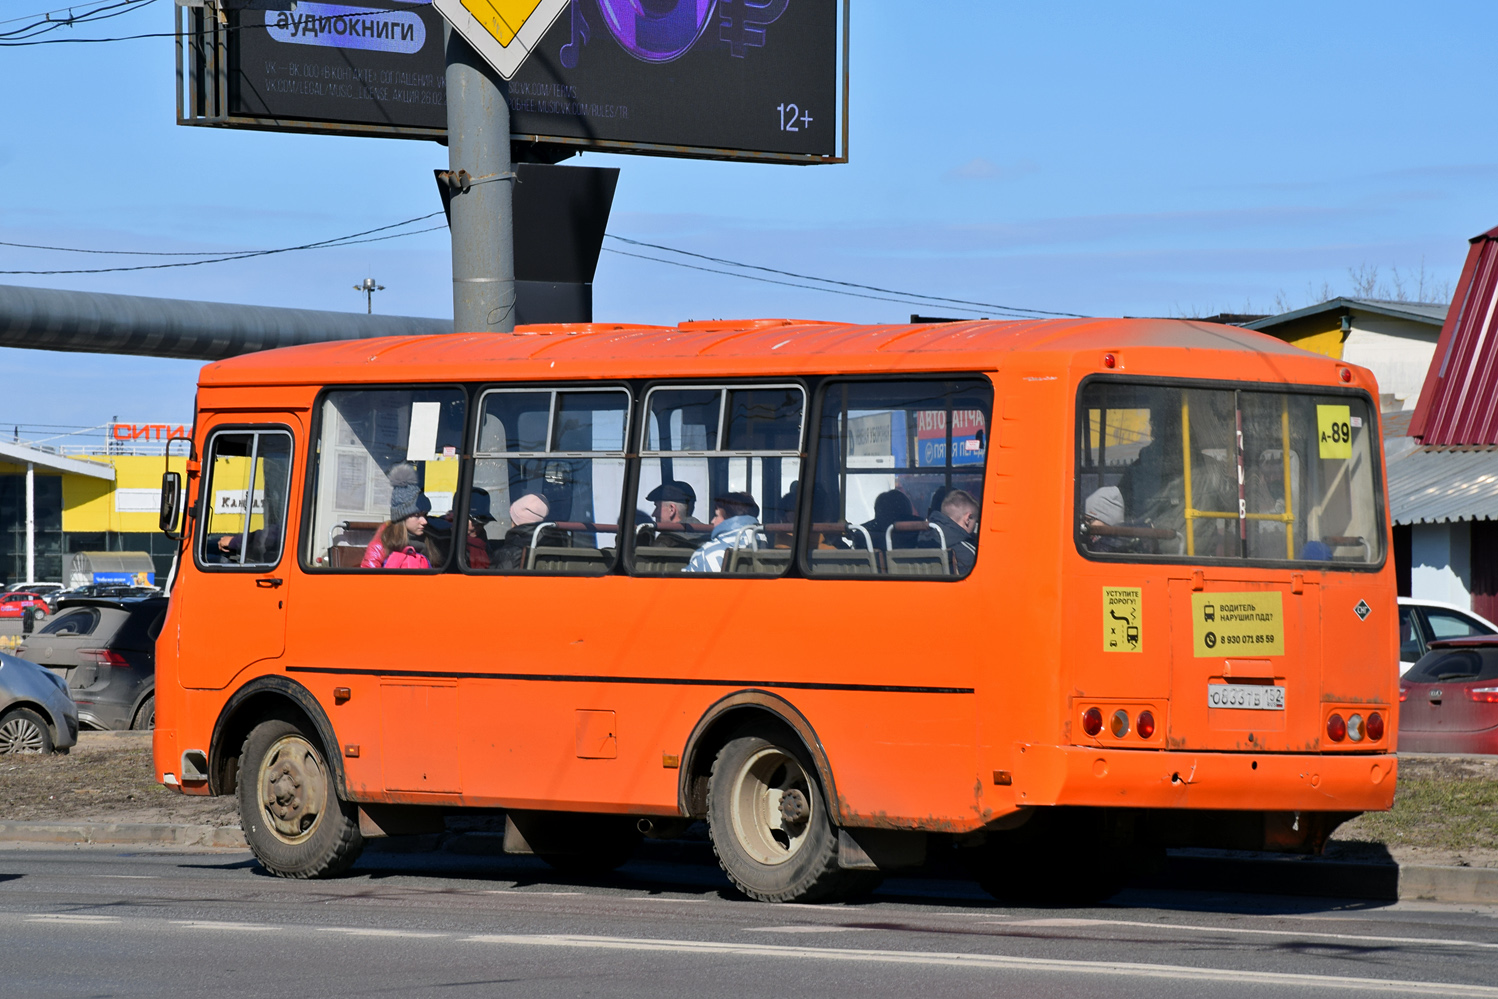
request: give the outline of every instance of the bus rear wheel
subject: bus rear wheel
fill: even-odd
[[[242,828],[252,851],[266,869],[277,876],[292,878],[319,878],[339,873],[351,865],[362,851],[363,840],[359,830],[356,806],[337,799],[331,771],[316,738],[291,721],[274,719],[260,723],[247,735],[242,752],[237,791]]]
[[[838,836],[814,767],[796,741],[770,728],[751,728],[740,732],[718,752],[709,780],[708,815],[710,837],[721,867],[739,890],[752,899],[770,902],[811,902],[832,900],[873,886],[866,879],[838,867]]]

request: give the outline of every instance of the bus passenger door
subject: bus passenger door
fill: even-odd
[[[193,578],[179,580],[174,598],[180,601],[179,626],[182,683],[188,688],[221,689],[248,665],[282,656],[285,646],[285,611],[295,555],[287,540],[296,434],[302,429],[294,414],[274,414],[264,422],[246,423],[239,415],[210,427],[203,458],[192,554]]]

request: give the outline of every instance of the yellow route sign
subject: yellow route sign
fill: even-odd
[[[1317,405],[1319,457],[1323,459],[1347,459],[1351,457],[1351,430],[1350,407],[1345,405]]]
[[[1103,587],[1103,647],[1105,652],[1139,653],[1143,651],[1142,634],[1142,589],[1135,587]]]
[[[1282,597],[1279,591],[1256,591],[1252,592],[1196,592],[1191,595],[1194,656],[1199,657],[1230,657],[1246,654],[1261,656],[1282,656],[1284,652],[1284,635]]]
[[[432,4],[461,36],[507,81],[512,78],[555,20],[568,6],[569,0],[433,0]]]

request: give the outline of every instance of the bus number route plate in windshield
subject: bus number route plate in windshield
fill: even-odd
[[[1193,652],[1195,657],[1215,657],[1246,653],[1258,656],[1284,656],[1282,594],[1278,591],[1250,591],[1246,592],[1195,592],[1191,594],[1192,614]]]
[[[1210,683],[1208,687],[1208,708],[1218,708],[1260,710],[1285,710],[1285,688],[1278,686],[1218,683]]]

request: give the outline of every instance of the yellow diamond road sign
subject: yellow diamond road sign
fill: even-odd
[[[507,81],[512,78],[558,16],[567,8],[569,0],[433,0],[433,5],[462,37]]]

